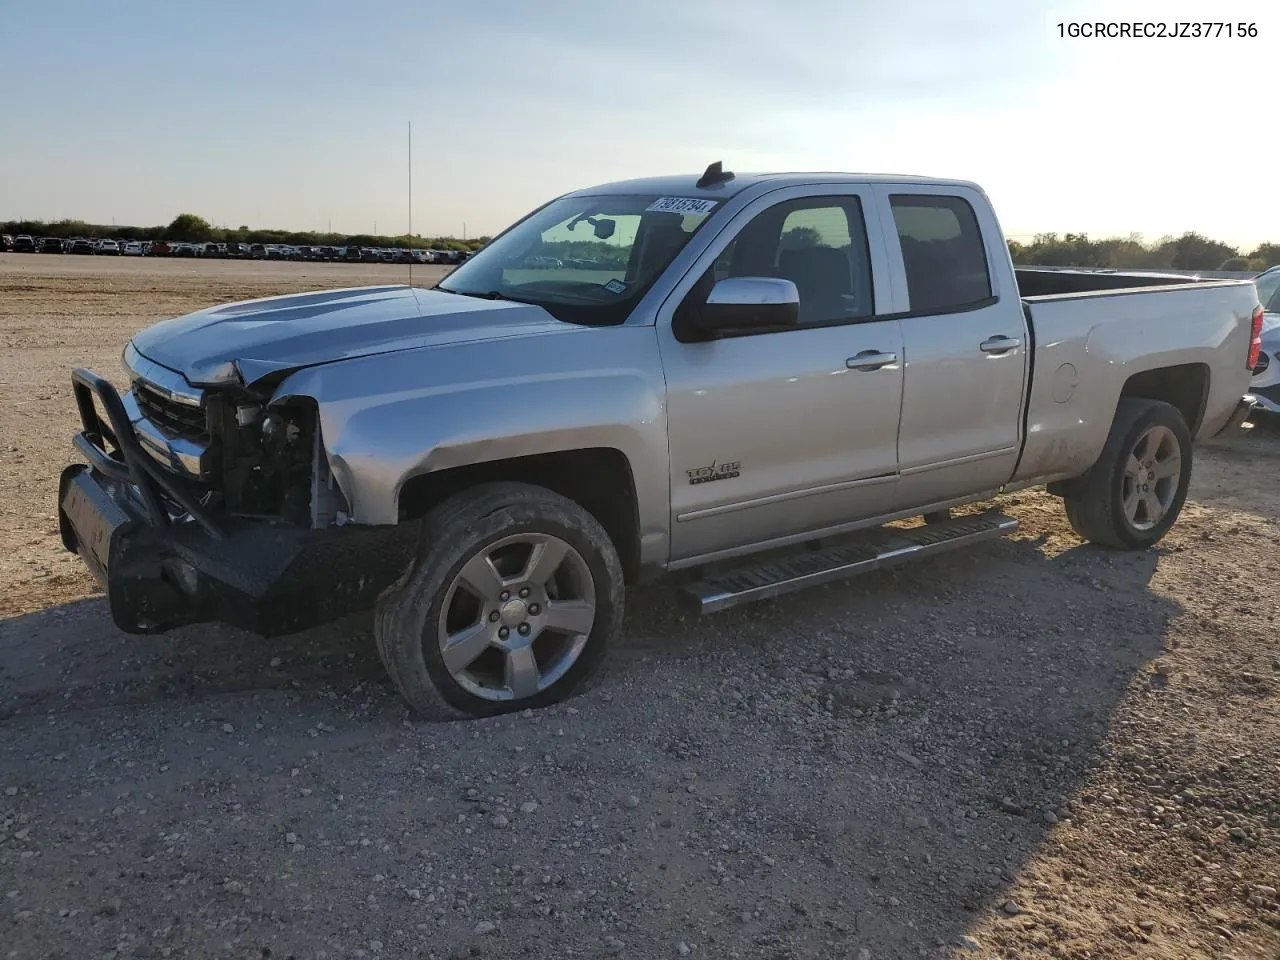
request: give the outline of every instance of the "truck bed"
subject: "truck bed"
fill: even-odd
[[[1014,268],[1033,343],[1030,384],[1027,398],[1025,444],[1014,482],[1072,477],[1086,470],[1101,454],[1120,396],[1157,396],[1172,402],[1184,416],[1194,438],[1214,435],[1237,410],[1246,380],[1251,316],[1257,302],[1255,287],[1248,280],[1200,279],[1162,274],[1076,272]]]

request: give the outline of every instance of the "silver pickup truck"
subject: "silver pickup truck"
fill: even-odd
[[[83,368],[73,371],[84,463],[66,469],[59,490],[62,538],[104,584],[115,624],[135,634],[218,620],[270,637],[374,608],[376,645],[395,685],[415,711],[431,717],[475,716],[544,705],[572,693],[597,671],[623,623],[624,585],[669,572],[688,601],[703,613],[1005,534],[1017,522],[993,510],[951,516],[950,509],[1030,485],[1048,485],[1082,538],[1114,549],[1146,549],[1172,526],[1187,493],[1194,439],[1212,437],[1242,420],[1263,317],[1253,283],[1015,270],[988,198],[972,183],[910,177],[831,174],[736,175],[713,164],[704,174],[615,183],[567,194],[535,210],[430,289],[400,284],[291,295],[215,307],[146,328],[126,346],[127,393]]]

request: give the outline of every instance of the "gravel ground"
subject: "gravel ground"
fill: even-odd
[[[660,585],[630,592],[628,633],[609,675],[588,695],[539,713],[441,726],[411,721],[383,675],[363,618],[271,643],[223,627],[188,628],[157,638],[115,632],[92,579],[57,544],[54,496],[74,420],[66,370],[81,363],[116,377],[126,336],[152,321],[225,299],[400,278],[403,268],[112,260],[0,255],[0,685],[0,957],[144,957],[313,958],[486,957],[781,958],[1014,957],[1274,958],[1280,955],[1280,650],[1277,646],[1280,430],[1260,425],[1199,449],[1191,502],[1165,543],[1147,554],[1114,554],[1079,544],[1051,496],[1027,491],[1002,502],[1024,525],[1013,539],[698,621],[682,617]]]

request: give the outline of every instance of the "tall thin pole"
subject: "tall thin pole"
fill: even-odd
[[[413,233],[412,228],[412,148],[412,127],[411,119],[408,123],[408,142],[407,146],[408,162],[408,223],[409,251],[409,286],[412,286],[412,267],[415,254],[412,244]]]

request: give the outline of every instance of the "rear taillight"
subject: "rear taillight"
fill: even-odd
[[[1261,348],[1261,334],[1263,325],[1264,311],[1260,304],[1252,314],[1251,335],[1246,367],[1251,371],[1258,365]]]

